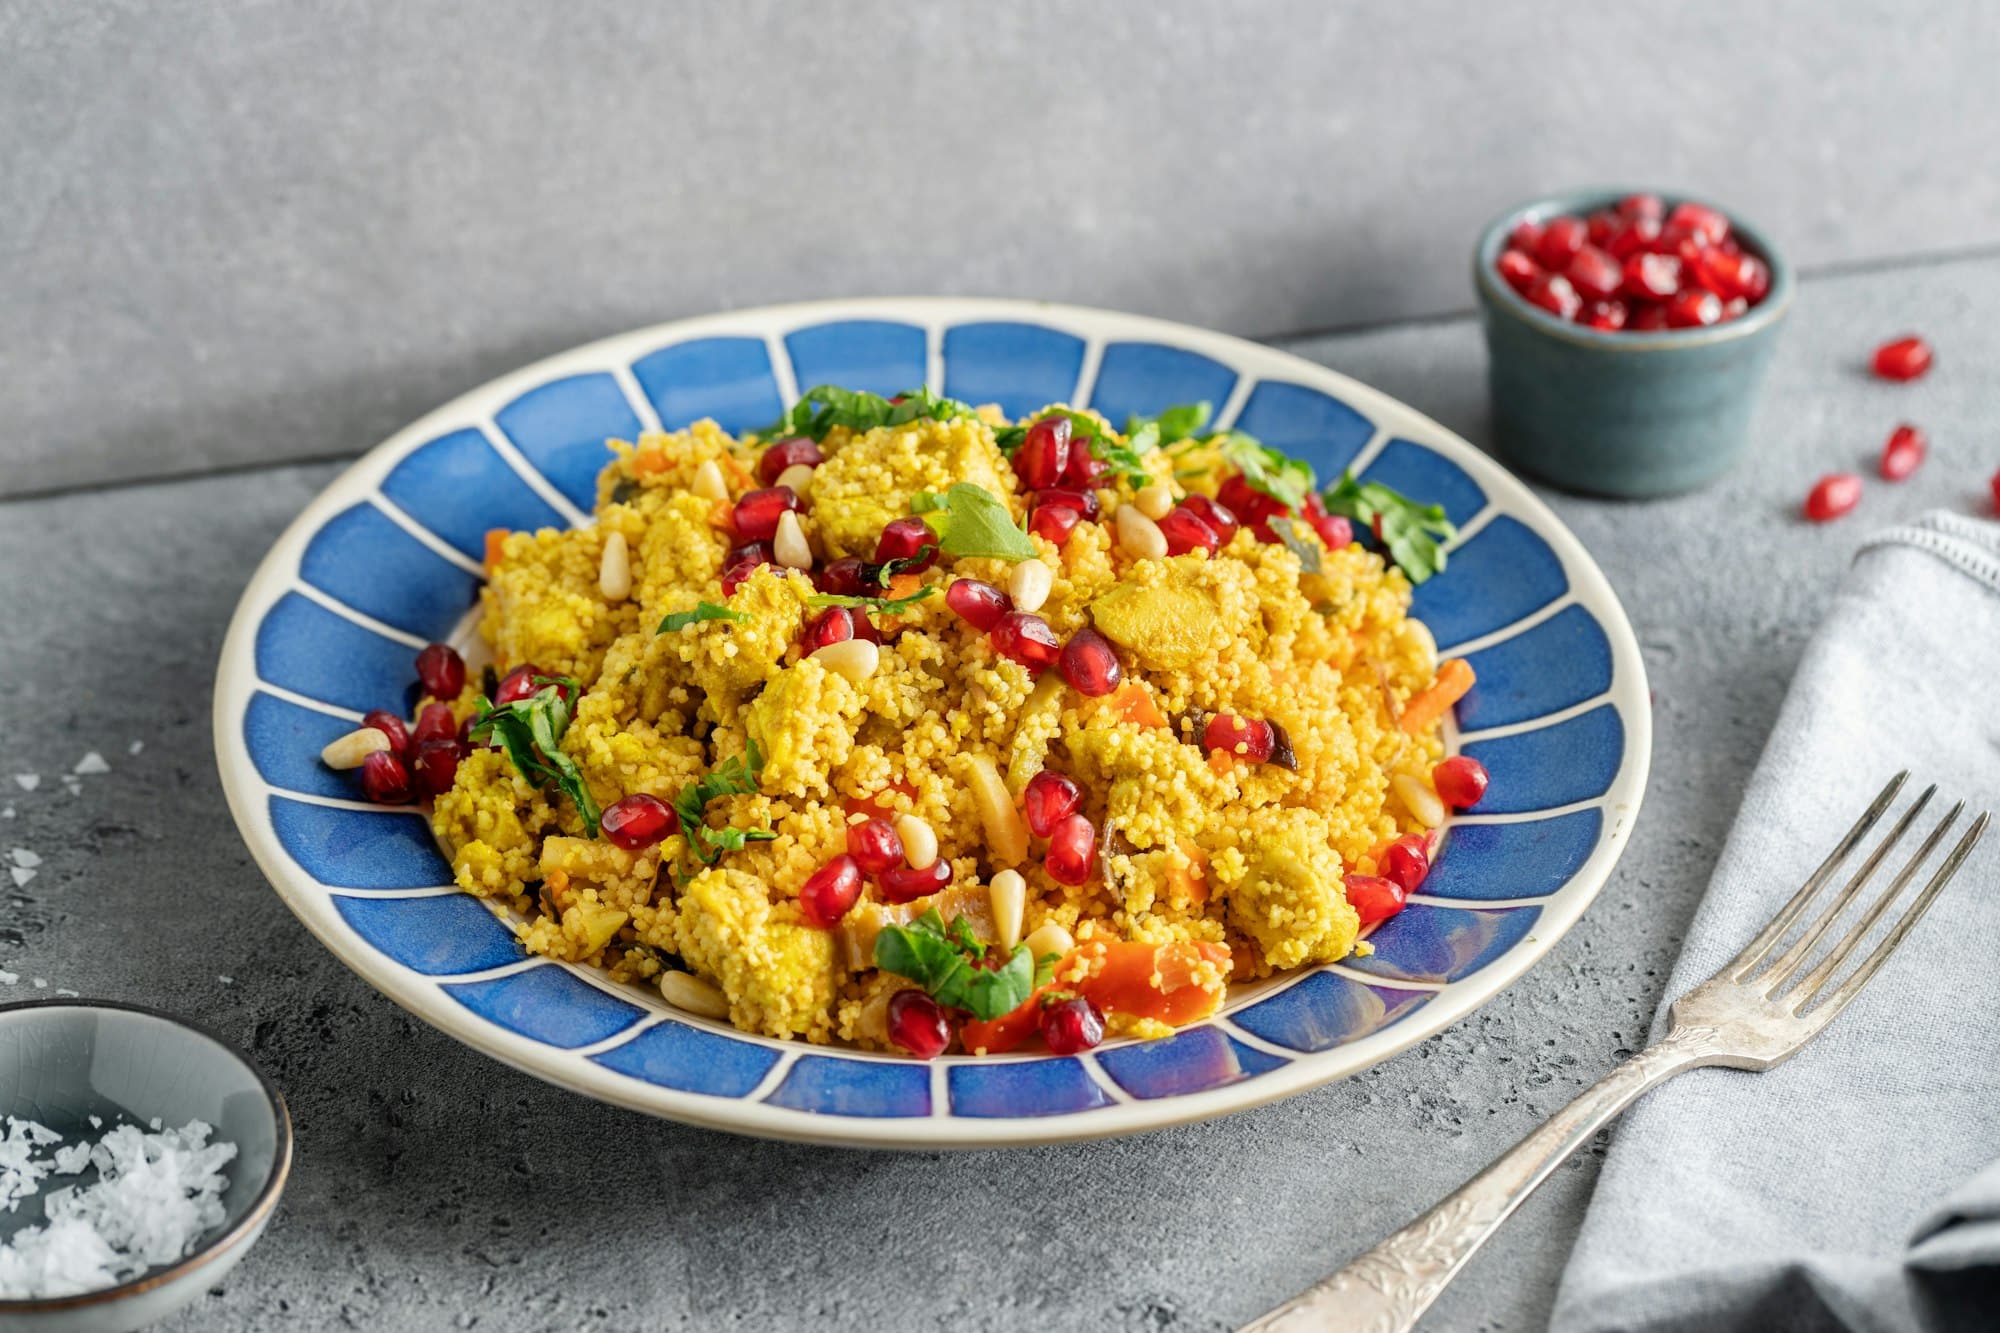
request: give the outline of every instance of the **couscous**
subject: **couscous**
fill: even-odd
[[[760,1034],[913,1054],[1002,1052],[1036,1039],[1062,1054],[1113,1036],[1158,1036],[1216,1011],[1229,983],[1348,957],[1423,879],[1447,805],[1477,802],[1485,772],[1443,752],[1439,721],[1473,681],[1409,614],[1411,584],[1442,567],[1450,526],[1440,511],[1346,476],[1321,494],[1311,470],[1236,432],[1206,432],[1206,404],[1122,424],[1059,403],[1015,422],[920,390],[891,399],[821,387],[767,431],[735,439],[711,422],[611,446],[591,527],[490,534],[480,636],[495,665],[471,677],[456,652],[436,644],[417,663],[427,699],[413,726],[385,712],[326,752],[379,800],[434,795],[432,823],[460,888],[503,908],[527,950],[656,986],[671,1004]]]

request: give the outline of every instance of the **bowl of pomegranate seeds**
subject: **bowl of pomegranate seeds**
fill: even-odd
[[[1548,198],[1510,210],[1487,227],[1474,253],[1474,274],[1487,342],[1496,445],[1509,462],[1567,490],[1634,498],[1671,494],[1702,486],[1728,470],[1743,452],[1758,389],[1794,289],[1790,267],[1759,230],[1713,203],[1644,192],[1596,191]]]

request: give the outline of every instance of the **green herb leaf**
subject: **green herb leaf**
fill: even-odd
[[[811,594],[806,598],[808,606],[823,607],[837,606],[855,608],[864,608],[879,614],[895,614],[913,604],[929,597],[937,591],[934,586],[926,586],[905,597],[889,598],[831,594]]]
[[[911,513],[918,515],[947,508],[945,499],[936,493],[928,491],[919,491],[911,497]]]
[[[984,956],[987,947],[974,939],[964,918],[955,918],[948,929],[935,907],[908,925],[888,925],[876,936],[873,961],[880,968],[915,981],[943,1006],[968,1012],[984,1022],[996,1019],[1025,1003],[1036,987],[1039,967],[1025,944],[1017,944],[1002,967],[995,971],[973,966]]]
[[[1320,547],[1307,539],[1298,520],[1279,517],[1268,519],[1268,526],[1281,543],[1298,558],[1303,573],[1320,573],[1322,569]]]
[[[768,830],[710,829],[705,822],[706,806],[714,799],[728,795],[757,793],[762,759],[757,744],[752,739],[745,753],[732,756],[695,781],[686,785],[671,803],[690,848],[705,866],[714,864],[723,850],[739,850],[749,840],[770,840],[776,836]]]
[[[1160,447],[1170,446],[1198,435],[1213,414],[1210,402],[1202,401],[1196,403],[1175,405],[1164,410],[1156,417],[1133,416],[1128,419],[1125,432],[1128,437],[1135,436],[1142,427],[1149,424],[1157,427]]]
[[[1376,534],[1394,561],[1416,585],[1446,568],[1447,554],[1441,544],[1455,535],[1456,529],[1440,505],[1422,505],[1379,483],[1360,483],[1349,470],[1323,496],[1328,513],[1347,517],[1360,527]]]
[[[718,621],[745,622],[750,618],[746,614],[705,600],[698,602],[693,610],[668,614],[659,625],[657,633],[676,632],[697,623]]]
[[[1127,442],[1119,442],[1093,417],[1071,409],[1055,408],[1034,420],[1038,421],[1054,416],[1066,417],[1072,423],[1072,442],[1082,441],[1095,457],[1107,464],[1111,475],[1124,478],[1136,486],[1148,484],[1152,478],[1146,469],[1144,455],[1158,447],[1162,437],[1157,419],[1134,418],[1133,423],[1138,428]],[[1031,422],[996,430],[995,439],[1002,451],[1010,455],[1019,447]]]
[[[928,521],[939,532],[942,552],[958,557],[990,557],[1016,562],[1035,557],[1038,552],[1024,530],[1016,525],[1004,501],[974,483],[956,482],[945,493],[940,508],[932,510]]]
[[[468,736],[473,745],[482,745],[497,739],[522,777],[537,788],[553,785],[567,795],[584,821],[590,837],[598,836],[600,812],[577,764],[559,748],[573,714],[561,691],[566,687],[572,697],[580,697],[583,687],[574,678],[535,676],[532,681],[540,687],[534,695],[496,708],[485,695],[480,696]]]
[[[1303,506],[1306,496],[1316,486],[1316,478],[1311,465],[1265,446],[1254,437],[1242,432],[1232,431],[1218,437],[1224,459],[1238,470],[1252,487],[1296,510]]]
[[[871,393],[850,390],[832,385],[820,385],[806,391],[787,413],[761,433],[765,439],[803,435],[819,441],[834,427],[843,427],[858,433],[881,427],[902,425],[921,418],[946,420],[975,415],[969,405],[931,392],[927,387],[919,387],[899,396],[899,403]]]
[[[878,586],[888,587],[896,576],[905,572],[918,571],[927,566],[938,548],[930,543],[919,545],[917,553],[909,557],[893,558],[875,567]]]

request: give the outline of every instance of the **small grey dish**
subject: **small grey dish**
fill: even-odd
[[[1600,189],[1544,198],[1506,211],[1483,231],[1472,257],[1488,355],[1496,449],[1510,465],[1567,490],[1624,498],[1649,498],[1691,490],[1721,477],[1741,456],[1748,441],[1753,409],[1779,330],[1794,297],[1791,267],[1760,230],[1721,206],[1741,246],[1768,264],[1772,282],[1765,298],[1737,319],[1705,327],[1648,332],[1602,331],[1563,320],[1526,300],[1500,277],[1494,266],[1516,222],[1570,213],[1581,216],[1612,206],[1632,190]],[[1669,210],[1689,196],[1662,195]]]
[[[123,1333],[156,1322],[200,1297],[237,1264],[264,1231],[286,1180],[293,1152],[289,1115],[280,1093],[246,1058],[212,1034],[154,1011],[113,1002],[64,999],[0,1006],[0,1115],[34,1120],[71,1138],[103,1133],[88,1124],[97,1115],[106,1129],[120,1122],[178,1127],[197,1119],[214,1126],[212,1142],[231,1141],[239,1152],[224,1170],[230,1183],[223,1197],[226,1219],[185,1258],[112,1288],[71,1296],[29,1300],[0,1300],[0,1333]],[[22,1201],[14,1213],[0,1212],[0,1242],[44,1217],[39,1197]]]

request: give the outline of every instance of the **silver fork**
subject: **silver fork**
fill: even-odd
[[[1752,1071],[1770,1070],[1802,1049],[1856,997],[1929,908],[1980,839],[1990,819],[1987,811],[1975,818],[1908,908],[1843,981],[1814,1002],[1890,908],[1964,810],[1963,801],[1955,805],[1848,932],[1801,978],[1800,970],[1937,792],[1934,784],[1904,813],[1823,910],[1768,966],[1764,964],[1891,805],[1909,776],[1898,773],[1789,902],[1735,958],[1672,1004],[1668,1035],[1610,1073],[1461,1189],[1331,1277],[1253,1322],[1243,1332],[1395,1333],[1408,1329],[1491,1234],[1555,1168],[1640,1095],[1686,1069],[1716,1065]]]

